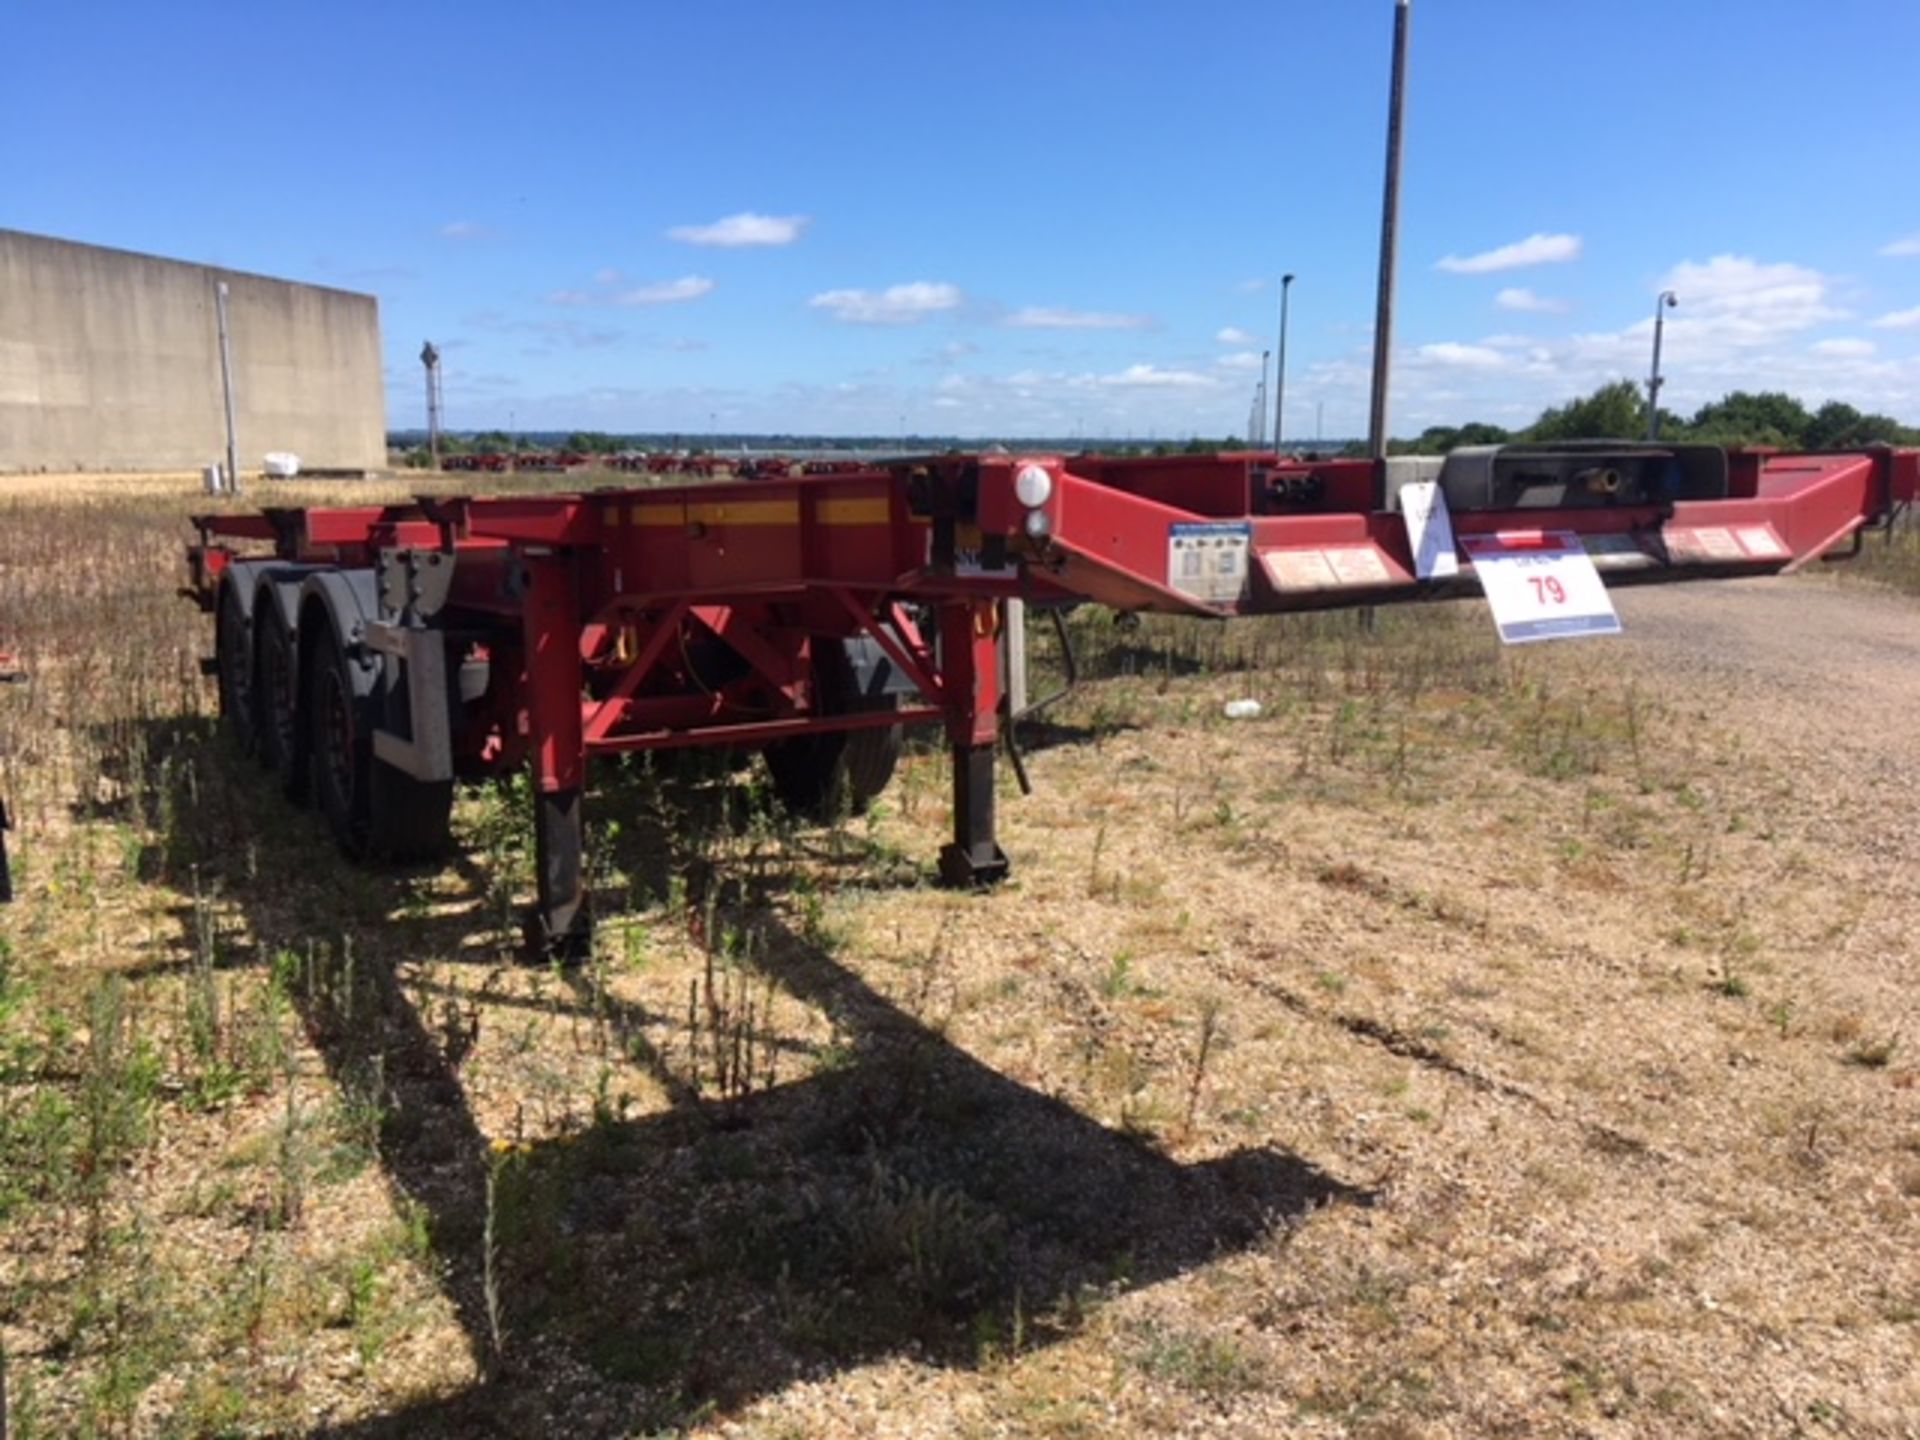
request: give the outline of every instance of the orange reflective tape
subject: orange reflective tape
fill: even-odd
[[[819,501],[815,512],[819,521],[827,526],[889,524],[891,517],[890,501],[884,497],[855,499],[834,499]]]
[[[781,500],[706,502],[687,505],[687,520],[711,525],[745,526],[758,525],[798,525],[800,516],[798,499]]]

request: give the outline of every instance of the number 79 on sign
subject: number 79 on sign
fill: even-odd
[[[1462,544],[1486,595],[1502,641],[1512,643],[1619,633],[1622,628],[1605,586],[1579,539],[1570,533],[1550,532],[1537,535],[1464,537]]]

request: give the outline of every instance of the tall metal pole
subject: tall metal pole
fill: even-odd
[[[1266,417],[1265,405],[1268,392],[1268,369],[1272,351],[1263,350],[1261,360],[1261,379],[1256,395],[1256,416],[1253,428],[1254,433],[1250,438],[1256,447],[1264,446]]]
[[[1648,441],[1657,441],[1659,432],[1659,389],[1664,382],[1660,374],[1661,353],[1665,310],[1677,306],[1677,295],[1672,290],[1660,292],[1656,300],[1654,334],[1648,392],[1649,413],[1648,430]]]
[[[1392,337],[1405,82],[1411,0],[1396,0],[1394,36],[1380,252],[1369,432],[1369,454],[1375,458],[1385,457],[1388,437],[1388,393]]]
[[[1274,411],[1274,446],[1277,454],[1282,450],[1284,436],[1284,404],[1290,287],[1296,277],[1290,273],[1282,276],[1280,318]]]
[[[428,436],[431,468],[437,472],[441,466],[441,415],[440,354],[430,340],[423,344],[420,356],[425,371]]]
[[[228,309],[229,290],[226,282],[221,281],[216,284],[216,306],[226,429],[227,492],[237,496],[243,493],[237,463],[237,442]]]

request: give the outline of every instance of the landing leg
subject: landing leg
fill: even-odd
[[[990,744],[953,748],[954,816],[954,840],[940,851],[939,872],[941,883],[951,888],[979,888],[1003,880],[1009,871],[1009,860],[995,839],[994,747]]]
[[[947,695],[947,732],[953,760],[954,839],[939,855],[940,883],[953,888],[977,888],[1001,881],[1009,871],[1009,859],[997,844],[995,830],[994,755],[998,735],[999,687],[996,609],[993,603],[945,602],[939,616],[944,687]]]
[[[532,923],[535,948],[548,956],[569,959],[585,958],[591,946],[592,920],[584,878],[581,790],[573,789],[535,794],[535,842],[538,900]]]
[[[575,576],[562,558],[554,556],[525,556],[522,562],[528,585],[523,623],[531,737],[538,900],[527,929],[537,952],[556,959],[584,959],[591,950],[592,921],[585,881],[582,809],[585,774],[585,752],[581,720],[582,674],[579,646],[580,621]]]

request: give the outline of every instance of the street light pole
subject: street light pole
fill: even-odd
[[[1388,440],[1388,392],[1391,361],[1405,89],[1410,21],[1410,0],[1396,0],[1389,108],[1369,426],[1369,454],[1377,460],[1386,456]]]
[[[1261,360],[1261,376],[1255,402],[1255,418],[1253,428],[1254,432],[1249,438],[1256,447],[1264,446],[1266,435],[1266,399],[1268,392],[1268,382],[1269,364],[1272,354],[1271,350],[1263,350]]]
[[[1283,440],[1284,401],[1290,288],[1295,279],[1294,274],[1289,273],[1282,276],[1279,338],[1275,390],[1274,423],[1274,447],[1277,455],[1281,452]]]
[[[1648,441],[1658,441],[1660,419],[1658,398],[1663,379],[1660,373],[1661,353],[1665,310],[1677,306],[1677,297],[1674,291],[1664,290],[1656,299],[1651,366],[1648,387],[1649,410]]]
[[[238,470],[234,390],[229,321],[229,287],[225,281],[218,281],[215,290],[218,337],[226,432],[226,492],[237,497],[244,493]]]
[[[430,340],[423,344],[420,356],[425,372],[427,416],[430,468],[437,472],[441,466],[441,451],[442,399],[440,369],[440,354]]]

